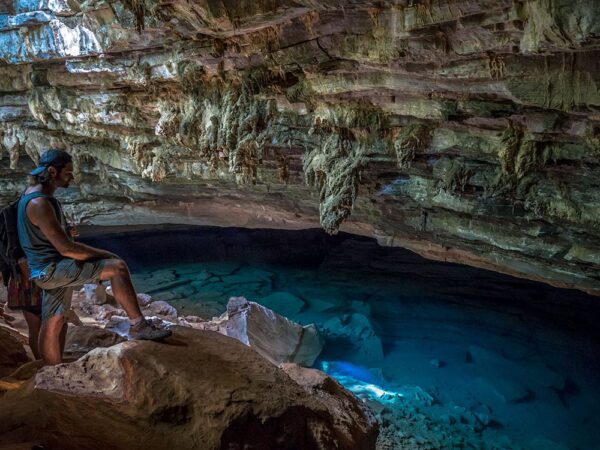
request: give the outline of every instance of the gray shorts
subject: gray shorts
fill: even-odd
[[[107,260],[85,261],[81,261],[65,258],[51,264],[44,269],[45,275],[38,279],[34,279],[35,283],[43,290],[42,307],[42,321],[57,315],[63,315],[70,309],[72,293],[74,287],[89,283],[94,283],[100,281],[100,276]]]

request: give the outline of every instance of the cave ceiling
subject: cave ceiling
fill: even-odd
[[[10,200],[24,187],[26,175],[46,147],[66,148],[74,157],[77,187],[62,195],[67,212],[76,222],[100,225],[129,225],[168,223],[285,228],[321,227],[328,232],[348,231],[376,237],[382,245],[407,247],[429,258],[464,263],[600,294],[600,175],[600,2],[593,0],[421,0],[374,1],[360,0],[122,0],[16,0],[0,2],[0,201]]]

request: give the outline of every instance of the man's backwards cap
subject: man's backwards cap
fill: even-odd
[[[69,154],[64,151],[56,149],[51,149],[44,152],[40,157],[39,166],[29,174],[34,176],[40,174],[50,166],[61,167],[65,166],[67,163],[72,162],[72,158]]]

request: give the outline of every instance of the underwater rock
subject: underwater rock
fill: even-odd
[[[521,364],[490,350],[477,346],[470,346],[468,351],[472,356],[472,362],[478,366],[479,373],[483,374],[499,395],[508,402],[518,403],[525,400],[531,396],[531,392],[537,387],[561,389],[565,383],[565,377],[548,367],[545,363],[530,356],[527,364]]]
[[[365,317],[369,317],[371,314],[371,306],[368,301],[359,300],[361,301],[353,300],[350,302],[350,306],[351,310],[357,313],[364,315]]]
[[[533,400],[535,396],[534,392],[523,384],[523,381],[513,377],[503,377],[496,374],[490,374],[485,378],[478,378],[472,381],[475,387],[476,385],[480,392],[491,392],[495,398],[500,400],[505,403],[522,403]]]
[[[281,370],[241,343],[216,333],[175,327],[173,336],[166,343],[144,342],[124,342],[108,348],[97,348],[73,363],[42,368],[32,380],[7,396],[0,396],[0,441],[4,444],[16,444],[31,441],[31,427],[37,430],[35,437],[37,443],[49,448],[78,449],[91,447],[145,449],[180,448],[202,448],[208,450],[226,448],[287,448],[351,450],[355,449],[374,450],[378,429],[371,416],[357,400],[339,387],[321,398],[310,394]],[[337,415],[336,405],[345,406],[344,422]],[[22,423],[24,416],[29,419],[27,430],[14,424]]]
[[[377,335],[371,323],[367,317],[361,314],[355,313],[341,317],[335,317],[325,322],[321,327],[326,339],[331,342],[331,346],[350,347],[349,355],[350,361],[367,366],[379,366],[384,357],[381,339]]]
[[[288,292],[282,292],[276,291],[267,296],[260,299],[258,303],[272,310],[285,317],[293,316],[301,312],[305,305],[304,301],[298,297]]]
[[[434,398],[427,392],[419,386],[413,386],[405,385],[397,389],[397,393],[402,397],[409,399],[413,403],[422,406],[431,406],[434,402]]]
[[[478,402],[471,406],[469,410],[475,417],[481,426],[481,427],[485,427],[489,425],[492,420],[492,409],[488,405]]]
[[[319,312],[320,313],[330,311],[335,309],[339,306],[339,302],[321,298],[311,298],[309,302],[311,311]]]
[[[156,292],[168,291],[179,284],[177,276],[174,270],[168,269],[163,269],[161,270],[157,270],[143,276],[138,276],[136,275],[132,276],[132,280],[137,291],[146,293],[151,295]]]
[[[563,444],[558,443],[546,438],[540,437],[532,439],[526,443],[528,449],[537,450],[569,450],[569,447]]]
[[[434,367],[438,368],[442,368],[446,366],[446,362],[443,361],[437,358],[435,358],[430,361],[430,364]]]

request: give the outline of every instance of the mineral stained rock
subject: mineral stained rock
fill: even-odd
[[[331,234],[341,229],[376,236],[382,244],[405,247],[431,258],[465,263],[600,294],[597,275],[600,264],[600,180],[596,172],[600,163],[600,3],[595,0],[343,0],[169,1],[93,0],[84,2],[12,0],[0,6],[0,166],[0,200],[12,199],[25,184],[24,176],[47,146],[67,148],[74,156],[78,187],[65,195],[66,210],[75,222],[101,225],[171,223],[298,228],[320,225]]]
[[[322,395],[307,393],[305,383],[298,384],[284,372],[241,343],[217,333],[176,327],[172,338],[166,343],[126,342],[107,348],[97,348],[73,363],[44,368],[21,387],[0,395],[0,444],[35,442],[49,448],[74,449],[118,448],[149,449],[180,448],[223,449],[240,448],[289,449],[374,449],[378,430],[373,415],[354,397],[326,376],[313,390],[326,389]]]

